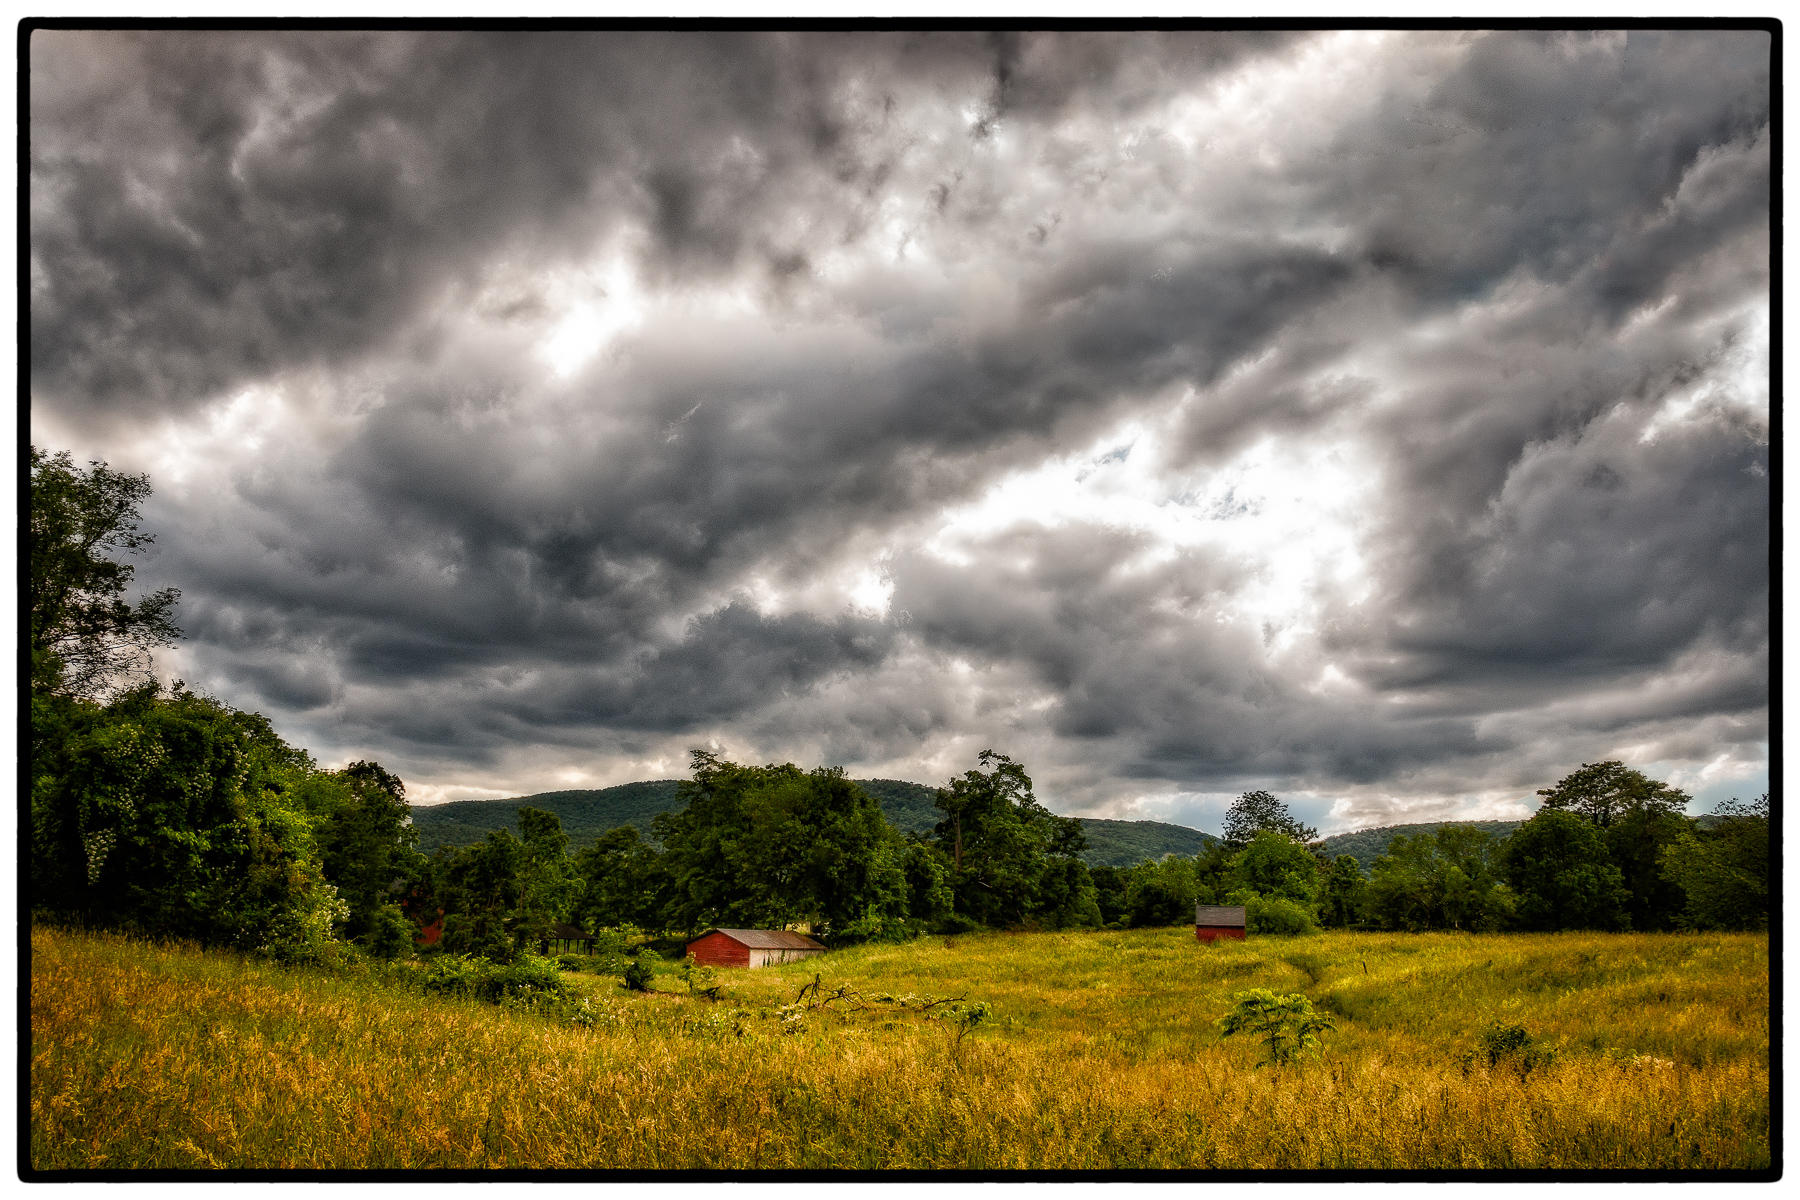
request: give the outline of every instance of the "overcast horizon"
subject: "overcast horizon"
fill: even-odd
[[[416,804],[685,776],[689,748],[941,785],[990,747],[1022,761],[1053,811],[1217,828],[1238,793],[1266,787],[1324,833],[1407,821],[1528,817],[1543,789],[1584,763],[1616,758],[1694,794],[1694,813],[1769,790],[1771,41],[1764,31],[891,34],[38,31],[29,45],[31,441],[150,476],[137,588],[180,587],[183,640],[158,667],[273,724],[327,766],[370,757],[403,777]]]

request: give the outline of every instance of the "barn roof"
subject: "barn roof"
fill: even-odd
[[[566,923],[556,922],[550,928],[547,937],[558,940],[593,940],[593,936],[586,931]]]
[[[1205,926],[1244,927],[1246,923],[1246,906],[1220,906],[1196,905],[1196,925]]]
[[[722,934],[747,947],[755,949],[825,949],[823,944],[806,935],[795,932],[783,931],[720,928],[712,931]]]

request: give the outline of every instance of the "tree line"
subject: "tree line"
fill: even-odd
[[[901,834],[841,768],[740,764],[697,750],[676,810],[657,816],[648,839],[627,825],[573,848],[554,814],[526,807],[512,830],[427,857],[417,850],[401,780],[373,761],[328,770],[278,736],[265,717],[150,677],[149,652],[178,638],[173,589],[130,602],[127,555],[151,541],[137,528],[147,480],[31,448],[29,874],[34,909],[61,917],[298,959],[332,955],[350,943],[384,958],[411,952],[425,927],[439,928],[444,948],[504,962],[542,947],[561,925],[682,937],[713,927],[804,927],[833,943],[993,928],[1112,928],[1190,923],[1195,903],[1245,904],[1252,931],[1298,932],[1321,926],[1420,930],[1762,928],[1768,923],[1769,798],[1724,807],[1708,829],[1685,817],[1686,795],[1615,762],[1586,765],[1545,792],[1541,811],[1505,840],[1459,826],[1396,841],[1368,870],[1348,855],[1331,858],[1270,792],[1245,792],[1227,814],[1221,839],[1200,853],[1118,868],[1086,866],[1080,823],[1042,807],[1023,764],[992,750],[936,792],[937,825],[924,834]]]

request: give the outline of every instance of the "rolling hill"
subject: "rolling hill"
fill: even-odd
[[[1522,822],[1516,821],[1478,820],[1470,821],[1431,822],[1378,827],[1339,834],[1322,839],[1322,844],[1327,855],[1334,858],[1346,854],[1354,856],[1365,874],[1377,858],[1385,854],[1392,841],[1399,836],[1411,837],[1430,833],[1447,826],[1466,826],[1483,830],[1497,839],[1508,837]]]
[[[607,788],[548,792],[517,798],[456,802],[411,808],[413,823],[419,834],[419,848],[428,854],[440,847],[474,844],[492,830],[517,827],[518,810],[529,806],[556,813],[574,849],[587,845],[607,830],[629,824],[648,838],[654,816],[677,807],[679,779],[631,782]],[[1215,839],[1210,834],[1163,822],[1079,818],[1089,845],[1082,857],[1091,866],[1124,866],[1169,854],[1193,855]],[[870,779],[855,781],[879,802],[888,820],[903,832],[926,833],[940,818],[934,804],[935,788],[902,780]]]

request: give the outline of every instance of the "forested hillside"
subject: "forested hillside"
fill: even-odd
[[[1366,875],[1376,859],[1386,854],[1394,838],[1434,834],[1441,828],[1452,827],[1477,829],[1498,839],[1508,837],[1522,823],[1517,821],[1454,821],[1450,822],[1428,822],[1378,827],[1353,831],[1324,838],[1321,843],[1327,856],[1334,859],[1343,855],[1353,856]]]
[[[649,839],[654,816],[677,809],[679,780],[638,781],[603,789],[557,791],[517,798],[459,802],[411,808],[419,849],[428,854],[440,847],[473,846],[493,830],[517,827],[519,810],[529,807],[557,814],[572,846],[583,847],[611,829],[629,825]],[[1080,857],[1091,866],[1126,866],[1168,854],[1193,855],[1215,840],[1210,834],[1162,822],[1077,818],[1088,843]],[[903,833],[928,834],[943,815],[935,806],[936,789],[913,782],[883,779],[853,781],[878,802],[885,818]]]

